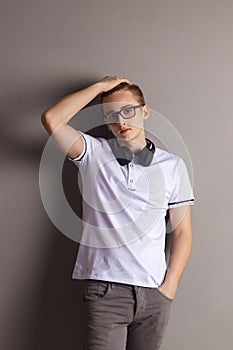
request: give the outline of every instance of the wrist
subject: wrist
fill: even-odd
[[[174,285],[178,286],[179,281],[180,277],[179,275],[174,272],[172,272],[172,271],[168,269],[166,274],[165,281],[163,281],[167,283],[166,284],[170,285]]]
[[[104,93],[104,87],[102,82],[99,81],[95,83],[94,82],[93,86],[95,89],[97,95],[102,93],[103,91]]]
[[[160,291],[168,297],[172,299],[174,299],[178,288],[178,285],[175,283],[171,283],[165,280],[158,288]]]

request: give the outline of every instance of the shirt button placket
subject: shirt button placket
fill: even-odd
[[[134,165],[135,164],[131,163],[129,165],[128,181],[128,189],[131,190],[135,190],[135,182],[133,178],[133,171]]]

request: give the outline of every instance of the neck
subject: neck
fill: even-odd
[[[147,144],[144,133],[142,133],[139,137],[130,140],[122,139],[117,138],[117,143],[118,141],[119,146],[125,146],[129,148],[135,154],[139,153]]]

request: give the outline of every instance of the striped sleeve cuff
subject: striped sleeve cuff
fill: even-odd
[[[194,205],[195,201],[195,199],[193,198],[191,199],[185,200],[174,202],[172,202],[168,203],[168,206],[169,208],[176,207],[184,205]]]

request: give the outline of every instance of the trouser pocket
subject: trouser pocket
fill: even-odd
[[[157,288],[155,288],[156,292],[165,300],[170,301],[168,302],[173,302],[171,301],[175,300],[168,297],[164,294]]]
[[[97,301],[106,297],[109,293],[111,285],[111,282],[107,281],[95,280],[86,280],[85,282],[85,286],[83,292],[83,302],[88,303]]]

